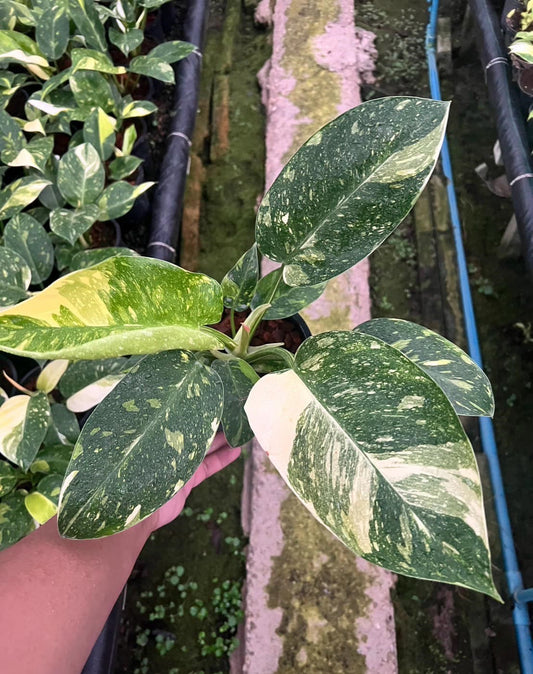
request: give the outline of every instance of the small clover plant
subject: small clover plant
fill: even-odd
[[[316,518],[356,554],[396,572],[469,587],[499,598],[492,579],[480,479],[474,454],[457,415],[492,415],[493,398],[489,380],[464,352],[440,336],[416,324],[394,319],[373,319],[348,331],[333,331],[306,338],[294,356],[278,344],[253,347],[250,342],[262,319],[284,318],[300,310],[320,295],[325,283],[369,255],[402,222],[426,184],[437,160],[448,112],[448,103],[399,96],[371,101],[341,115],[312,136],[290,160],[263,199],[257,214],[256,241],[220,283],[202,274],[191,273],[169,263],[141,257],[115,257],[64,276],[33,297],[0,312],[0,350],[40,359],[103,359],[142,354],[90,416],[74,448],[59,499],[58,527],[65,538],[88,539],[114,534],[141,521],[178,492],[200,464],[221,422],[232,445],[243,444],[255,435],[286,482]],[[225,307],[231,312],[250,310],[245,322],[229,337],[214,329]],[[264,278],[260,278],[258,253],[281,265]]]

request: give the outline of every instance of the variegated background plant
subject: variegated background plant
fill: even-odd
[[[479,475],[474,454],[457,415],[492,415],[492,390],[484,373],[456,346],[422,326],[391,319],[372,320],[351,331],[333,331],[306,339],[294,356],[279,345],[249,346],[262,318],[283,318],[296,312],[320,295],[326,282],[370,254],[401,222],[426,184],[437,160],[448,111],[447,103],[400,97],[370,101],[338,117],[307,141],[291,159],[264,198],[257,215],[256,244],[240,258],[221,283],[148,258],[116,257],[67,275],[33,297],[0,312],[0,350],[41,359],[94,360],[93,371],[106,376],[85,379],[90,400],[102,400],[85,425],[73,451],[59,495],[58,527],[64,537],[93,538],[118,532],[142,520],[176,493],[199,465],[221,421],[229,442],[238,446],[256,435],[285,481],[315,517],[356,554],[399,573],[463,585],[499,598],[493,582]],[[243,325],[229,337],[208,326],[219,322],[224,306],[231,312],[251,310]],[[280,268],[260,280],[258,253],[280,263]],[[19,463],[33,460],[21,446]],[[75,368],[88,366],[78,362],[68,367],[62,382]],[[76,391],[69,390],[71,405],[76,410]],[[133,362],[109,360],[131,355]]]

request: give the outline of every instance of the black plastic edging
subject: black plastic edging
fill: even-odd
[[[512,67],[507,48],[505,46],[497,15],[491,3],[486,0],[468,0],[478,29],[481,61],[484,69],[490,102],[494,113],[506,173],[511,189],[513,206],[516,215],[523,253],[528,271],[533,274],[533,167],[524,118],[521,112],[518,91],[511,79]]]
[[[197,111],[199,85],[204,37],[207,20],[208,0],[189,0],[183,31],[183,38],[198,48],[186,58],[178,62],[174,67],[176,82],[170,129],[167,139],[167,149],[161,165],[159,181],[154,196],[151,229],[147,251],[148,256],[173,262],[178,252],[180,229],[186,181],[189,165],[189,154]]]

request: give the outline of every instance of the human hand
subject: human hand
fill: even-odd
[[[187,498],[193,489],[206,479],[224,468],[238,458],[241,452],[241,448],[231,448],[227,443],[223,433],[219,432],[216,436],[204,459],[192,477],[178,493],[168,502],[156,511],[148,518],[152,532],[174,520],[181,512],[185,504]]]

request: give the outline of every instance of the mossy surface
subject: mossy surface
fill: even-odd
[[[215,18],[218,11],[221,15],[220,30],[210,35],[205,57],[205,71],[217,72],[219,79],[214,81],[212,114],[217,114],[228,121],[226,152],[210,153],[210,140],[206,141],[204,160],[206,171],[200,220],[200,248],[197,269],[220,280],[242,253],[251,246],[254,240],[255,207],[264,187],[265,151],[264,147],[265,121],[257,78],[257,73],[270,55],[268,32],[255,27],[251,15],[241,13],[239,0],[228,0],[229,20],[235,23],[235,30],[223,30],[223,3],[218,0],[212,10]],[[227,82],[229,108],[225,111],[219,107],[225,105],[224,96],[217,95]]]
[[[293,495],[282,503],[280,518],[285,544],[282,554],[274,560],[268,591],[270,608],[280,607],[284,613],[278,633],[283,639],[283,649],[276,674],[289,674],[300,671],[310,674],[323,674],[329,671],[343,671],[362,674],[367,671],[364,656],[359,653],[355,626],[358,618],[365,615],[369,604],[365,591],[368,584],[368,576],[358,570],[352,553],[311,517],[307,511]]]

